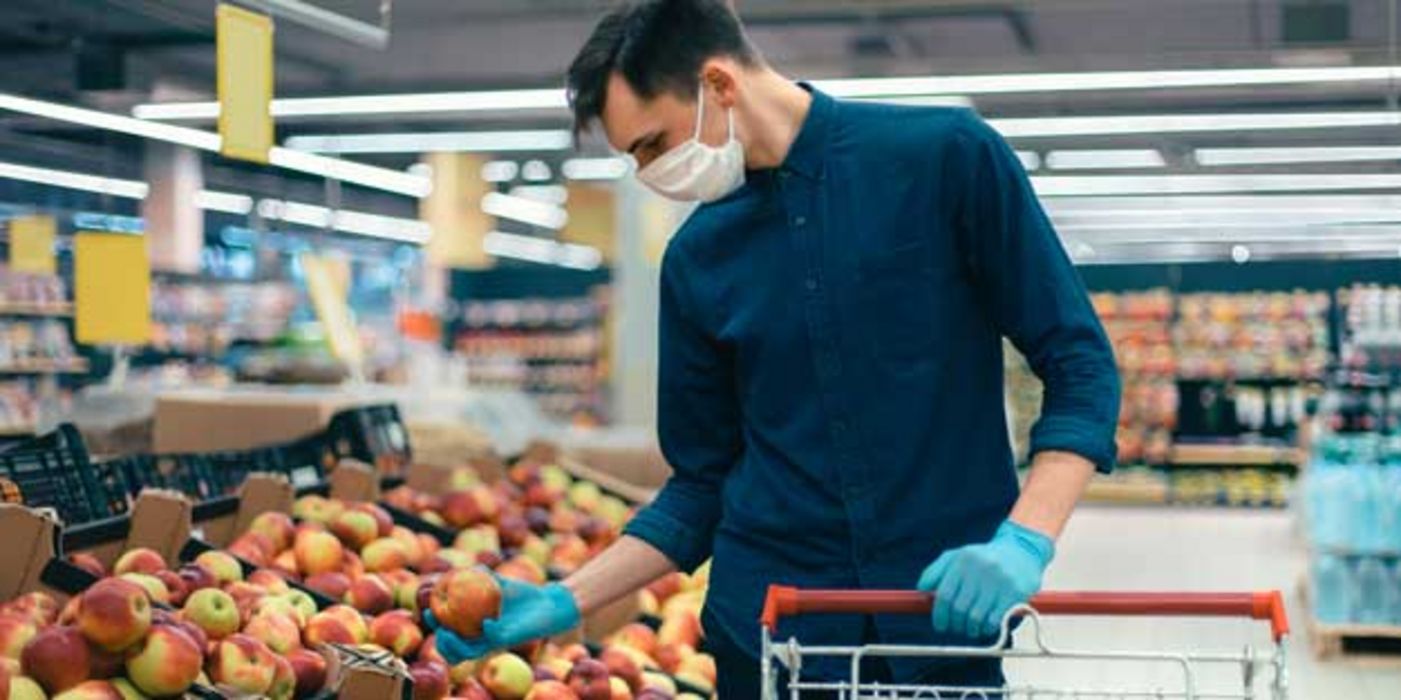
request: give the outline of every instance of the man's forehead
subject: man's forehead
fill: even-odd
[[[649,128],[648,104],[641,99],[622,76],[615,73],[610,79],[607,88],[607,95],[601,120],[605,135],[611,145],[617,150],[624,151]]]

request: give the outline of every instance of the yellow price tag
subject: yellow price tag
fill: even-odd
[[[9,224],[10,268],[16,272],[43,275],[56,275],[55,251],[56,221],[52,216],[26,216],[12,219]]]
[[[336,261],[313,255],[301,255],[301,263],[314,309],[321,323],[333,354],[348,365],[355,376],[360,376],[364,361],[364,356],[357,328],[348,304],[348,281],[346,277],[347,270]]]
[[[137,235],[79,232],[74,241],[75,336],[78,342],[85,344],[142,345],[149,342],[151,333],[150,294],[150,265],[146,237]]]
[[[218,127],[222,138],[221,153],[227,157],[267,164],[274,139],[274,123],[271,113],[271,102],[274,90],[274,68],[273,23],[270,17],[227,4],[219,4],[216,15],[217,71],[217,90],[220,106]]]

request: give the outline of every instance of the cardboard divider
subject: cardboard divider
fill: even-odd
[[[330,475],[330,498],[354,502],[367,502],[372,503],[378,501],[380,496],[380,479],[372,466],[356,460],[342,459]]]
[[[0,532],[4,532],[10,544],[0,550],[0,600],[8,600],[24,593],[43,589],[41,579],[44,568],[57,554],[59,526],[53,518],[20,505],[0,503]]]

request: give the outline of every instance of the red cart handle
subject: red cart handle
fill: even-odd
[[[1269,621],[1274,640],[1279,643],[1290,631],[1282,594],[1276,590],[1263,592],[1218,593],[1106,592],[1046,592],[1034,596],[1028,604],[1039,613],[1053,615],[1244,617]],[[915,591],[797,589],[789,586],[773,585],[769,588],[760,623],[774,633],[780,618],[808,613],[929,614],[933,603],[933,594]]]

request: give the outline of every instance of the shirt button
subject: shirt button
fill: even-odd
[[[794,225],[800,227],[805,226],[807,219],[803,216],[799,216],[794,219]]]

